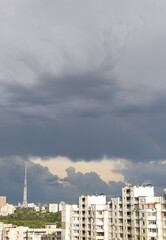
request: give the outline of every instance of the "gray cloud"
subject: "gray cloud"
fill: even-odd
[[[153,185],[155,189],[155,194],[161,195],[163,194],[163,190],[166,186],[165,175],[166,166],[165,161],[160,161],[162,162],[150,162],[144,163],[146,162],[140,162],[136,163],[128,162],[126,164],[126,168],[125,168],[121,171],[120,171],[124,176],[125,177],[124,181],[133,184],[148,184],[148,183]],[[117,172],[119,172],[118,169]]]
[[[165,1],[142,1],[137,2],[125,1],[107,1],[103,4],[99,1],[85,3],[72,1],[68,4],[52,0],[46,3],[30,1],[17,1],[13,5],[7,1],[1,3],[0,14],[1,18],[0,25],[1,33],[0,46],[2,50],[0,58],[0,81],[1,85],[0,96],[0,156],[9,156],[18,155],[27,157],[31,155],[38,156],[68,156],[74,160],[83,159],[90,161],[92,159],[99,159],[105,155],[109,157],[118,157],[127,158],[136,161],[157,160],[164,159],[166,154],[161,149],[166,147],[165,116],[165,105],[166,101],[165,92],[165,43],[166,35],[164,31],[165,14],[163,10],[166,6]],[[157,145],[161,146],[160,150]]]
[[[47,168],[42,167],[39,165],[28,162],[28,171],[27,175],[28,185],[28,202],[42,202],[44,203],[65,201],[68,202],[78,201],[79,194],[94,193],[98,193],[103,192],[108,195],[112,194],[116,194],[120,191],[120,187],[124,183],[120,182],[118,183],[114,182],[107,184],[101,180],[99,176],[94,172],[83,174],[79,172],[77,174],[73,168],[67,169],[67,177],[63,179],[59,179],[58,176],[53,175],[49,172]],[[16,157],[11,158],[6,158],[0,159],[0,167],[1,171],[0,178],[0,189],[1,195],[6,195],[8,203],[15,203],[22,202],[24,181],[24,173],[25,161]],[[5,184],[3,183],[5,178]]]
[[[44,203],[64,201],[70,203],[74,202],[78,202],[79,195],[91,193],[96,194],[102,193],[106,194],[108,200],[113,196],[117,196],[121,195],[121,188],[125,184],[122,182],[117,182],[111,181],[107,184],[101,179],[99,175],[94,172],[88,172],[84,174],[80,172],[76,172],[73,167],[66,169],[67,175],[64,179],[61,179],[57,176],[50,173],[46,167],[44,168],[37,164],[34,164],[28,161],[28,202],[42,202]],[[13,203],[22,202],[24,179],[24,174],[25,160],[17,157],[10,158],[0,158],[0,189],[1,195],[6,195],[9,203]],[[165,178],[165,171],[166,165],[164,161],[159,163],[155,162],[142,163],[144,162],[133,163],[130,161],[125,161],[125,168],[120,170],[116,169],[115,172],[119,172],[123,174],[125,181],[132,184],[143,184],[150,183],[154,185],[156,194],[163,194],[163,189],[166,185]],[[5,178],[5,184],[3,183]]]
[[[163,108],[165,100],[149,103],[149,106],[123,106],[118,105],[117,95],[124,90],[116,82],[117,78],[114,74],[109,80],[105,77],[97,76],[96,73],[89,73],[89,75],[71,76],[63,78],[57,78],[52,76],[46,75],[39,79],[37,84],[32,87],[28,87],[17,85],[3,85],[4,89],[8,95],[9,106],[1,109],[2,114],[1,133],[2,138],[1,145],[1,155],[25,155],[54,156],[59,155],[72,157],[74,160],[82,158],[88,160],[95,158],[99,159],[103,156],[127,158],[135,160],[149,160],[165,158],[165,153],[158,150],[146,136],[146,132],[150,137],[153,133],[154,129],[153,125],[149,121],[160,121],[160,129],[156,130],[159,135],[158,140],[160,144],[160,137],[164,130],[164,121]],[[145,130],[145,135],[139,132],[139,128],[143,133]],[[162,138],[162,145],[166,141]]]

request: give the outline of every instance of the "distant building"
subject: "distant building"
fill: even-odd
[[[14,213],[15,209],[16,209],[15,206],[14,206],[10,204],[6,203],[6,198],[7,200],[6,196],[0,196],[0,216],[6,216],[10,214]]]
[[[4,206],[5,204],[6,206],[6,196],[0,196],[0,208]]]
[[[62,211],[62,208],[65,203],[66,202],[62,201],[59,203],[58,210],[58,211]]]
[[[50,224],[52,225],[46,225],[45,228],[28,228],[26,232],[26,239],[37,240],[61,240],[61,229],[57,228],[55,224]]]
[[[14,226],[11,224],[4,224],[3,235],[3,240],[24,240],[26,239],[27,231],[28,227],[19,226],[19,227]]]
[[[37,206],[33,203],[27,203],[27,207],[30,208],[35,208]]]
[[[54,213],[58,212],[58,204],[52,204],[54,203],[50,204],[49,205],[49,212],[53,212]]]
[[[13,214],[16,208],[16,207],[12,205],[7,203],[7,204],[0,208],[0,216],[6,216],[10,214]]]
[[[32,228],[20,226],[18,227],[11,224],[6,224],[0,223],[0,240],[61,240],[61,229],[57,228],[55,224],[47,225],[46,224],[45,228]]]

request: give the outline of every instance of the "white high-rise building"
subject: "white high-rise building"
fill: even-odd
[[[162,196],[161,203],[162,218],[162,230],[163,240],[166,240],[166,189],[164,189],[164,195]]]
[[[79,205],[72,205],[64,204],[62,208],[62,240],[66,240],[73,239],[77,240],[79,239],[83,240],[100,239],[107,240],[108,238],[108,214],[106,200],[106,196],[102,195],[82,195],[79,199]]]
[[[0,240],[3,240],[3,233],[4,223],[2,222],[0,222]]]
[[[128,185],[122,188],[122,196],[118,197],[113,197],[110,202],[106,203],[106,196],[102,195],[84,195],[80,196],[78,205],[63,204],[62,211],[62,240],[105,240],[166,240],[166,190],[164,196],[154,196],[154,187],[150,185],[142,186],[137,185],[137,186]]]
[[[122,188],[122,197],[118,197],[112,198],[110,203],[109,204],[109,225],[110,223],[109,232],[109,239],[136,239],[136,240],[140,239],[141,234],[140,229],[140,222],[141,224],[140,214],[142,207],[140,198],[143,197],[146,199],[145,202],[148,201],[153,202],[154,200],[154,188],[151,186],[135,186],[129,185]],[[146,206],[144,206],[144,209],[146,209]]]

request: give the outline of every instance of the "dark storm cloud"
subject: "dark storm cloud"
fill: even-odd
[[[65,103],[66,105],[69,100],[71,103],[71,107],[72,109],[75,102],[81,104],[81,101],[85,101],[85,103],[89,103],[89,105],[94,106],[97,104],[108,103],[108,101],[112,101],[112,107],[114,102],[113,101],[116,94],[118,90],[117,85],[115,81],[116,80],[115,76],[112,76],[111,79],[105,79],[105,77],[99,76],[95,73],[88,73],[84,74],[62,77],[64,78],[57,78],[56,76],[44,75],[38,79],[38,83],[32,87],[27,87],[14,84],[4,85],[4,91],[9,94],[11,104],[17,108],[17,104],[22,104],[26,106],[29,104],[31,106],[39,105],[43,106],[47,105],[50,109],[52,104],[55,105],[59,103],[61,104]]]
[[[123,89],[116,82],[116,76],[112,76],[112,79],[108,79],[104,76],[98,76],[94,73],[90,73],[77,76],[71,76],[62,78],[58,78],[46,75],[39,79],[37,84],[30,87],[15,85],[3,85],[4,91],[8,97],[8,105],[0,110],[2,116],[0,130],[1,135],[0,142],[0,150],[2,156],[10,155],[37,156],[68,156],[74,160],[81,159],[90,160],[95,158],[99,159],[106,155],[110,157],[116,157],[127,158],[135,160],[143,160],[160,158],[164,158],[165,154],[161,152],[137,130],[138,122],[146,117],[141,127],[142,130],[151,129],[152,123],[149,124],[149,120],[152,122],[154,112],[158,114],[160,124],[165,117],[161,114],[163,110],[162,108],[164,101],[163,96],[154,103],[149,103],[141,108],[138,103],[126,104],[128,97]],[[124,95],[124,101],[119,104],[119,95]],[[130,123],[137,123],[136,130]],[[164,122],[160,125],[162,132],[164,127]]]
[[[1,15],[0,27],[1,33],[0,46],[2,50],[0,58],[0,81],[1,85],[0,94],[0,156],[7,156],[17,155],[26,156],[66,156],[74,160],[83,159],[90,161],[92,159],[100,159],[104,156],[128,158],[134,161],[144,161],[154,159],[165,159],[165,153],[156,147],[151,138],[164,148],[166,147],[165,113],[165,77],[166,73],[165,62],[165,51],[164,46],[166,37],[164,32],[165,12],[165,2],[145,1],[134,2],[128,1],[106,1],[102,5],[100,1],[84,2],[71,0],[70,4],[57,1],[42,2],[29,0],[12,4],[7,0],[0,7]]]
[[[124,184],[120,182],[118,183],[114,182],[107,184],[101,180],[97,174],[93,172],[84,174],[80,173],[76,173],[74,169],[70,168],[66,170],[68,175],[66,178],[62,179],[60,184],[59,180],[60,180],[57,176],[53,175],[49,172],[47,168],[42,167],[39,165],[28,162],[28,170],[27,174],[28,188],[28,202],[41,202],[45,203],[54,202],[58,203],[62,200],[68,202],[78,201],[79,194],[85,194],[89,192],[97,193],[104,192],[108,195],[112,194],[116,194],[120,192],[120,187]],[[0,195],[4,195],[7,196],[7,203],[15,203],[22,202],[24,181],[24,175],[25,161],[19,158],[14,157],[12,158],[4,159],[0,158],[0,167],[1,171],[0,178]],[[5,184],[3,183],[5,178]]]
[[[41,202],[46,203],[53,202],[57,203],[61,201],[64,201],[68,203],[78,202],[79,195],[91,193],[95,194],[104,193],[107,197],[108,201],[112,196],[117,196],[121,195],[121,189],[124,184],[123,182],[118,182],[110,181],[108,184],[101,179],[97,173],[93,172],[88,172],[84,174],[80,172],[76,172],[74,168],[70,166],[66,171],[68,176],[63,179],[59,179],[58,176],[51,174],[46,167],[41,167],[40,165],[31,163],[27,159],[28,163],[28,170],[27,174],[28,186],[28,202]],[[166,165],[164,161],[159,163],[155,162],[142,163],[144,162],[133,163],[126,160],[122,163],[126,165],[124,169],[113,171],[122,173],[124,177],[124,181],[133,184],[145,184],[150,183],[155,186],[155,193],[162,195],[163,189],[166,185],[165,178]],[[10,158],[0,158],[0,168],[1,172],[0,177],[0,195],[7,195],[7,203],[13,203],[22,202],[24,181],[24,176],[25,160],[17,157]],[[5,178],[5,184],[3,183]]]

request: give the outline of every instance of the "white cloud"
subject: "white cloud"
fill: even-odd
[[[66,169],[70,167],[71,167],[75,168],[76,172],[80,172],[84,174],[88,172],[95,172],[99,175],[101,179],[107,183],[110,181],[116,181],[114,182],[123,181],[124,177],[123,176],[120,172],[124,167],[125,169],[125,160],[121,159],[110,160],[110,159],[105,158],[100,161],[91,160],[89,162],[82,160],[75,162],[74,162],[70,159],[66,157],[58,156],[59,157],[52,158],[48,158],[46,159],[38,157],[32,157],[31,156],[30,161],[36,164],[40,164],[41,166],[48,167],[49,171],[53,174],[58,176],[59,178],[63,178],[67,177],[67,174]],[[119,173],[114,172],[118,169]]]

